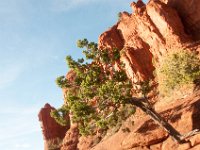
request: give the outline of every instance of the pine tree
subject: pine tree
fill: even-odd
[[[115,68],[114,65],[120,58],[120,54],[118,49],[113,49],[112,51],[104,50],[99,50],[96,43],[92,42],[88,42],[87,38],[77,42],[77,46],[84,49],[83,52],[86,58],[86,61],[82,58],[75,61],[71,56],[67,56],[66,59],[69,68],[75,72],[76,76],[75,80],[72,84],[63,76],[57,78],[56,82],[59,87],[68,89],[66,95],[67,95],[65,99],[66,103],[64,108],[68,109],[72,115],[72,121],[79,124],[79,130],[82,135],[96,134],[96,132],[106,132],[107,129],[111,128],[117,124],[121,124],[122,120],[127,118],[135,112],[135,108],[131,106],[131,111],[124,113],[124,110],[129,107],[130,109],[130,104],[126,104],[126,101],[131,98],[131,90],[132,86],[125,73],[121,64],[121,70]],[[54,111],[52,116],[57,119],[60,124],[64,125],[63,121],[61,121],[62,116],[58,117],[57,114],[60,114],[56,111]]]
[[[75,61],[71,56],[67,56],[66,60],[69,67],[71,69],[75,72],[76,76],[75,81],[70,81],[63,76],[58,77],[56,81],[59,87],[63,88],[67,88],[67,91],[65,99],[65,103],[62,108],[52,112],[52,117],[54,117],[56,121],[62,125],[65,125],[65,118],[66,112],[72,114],[72,121],[78,124],[80,134],[85,135],[83,136],[92,135],[97,133],[104,133],[110,128],[112,128],[117,125],[121,125],[123,120],[127,119],[130,115],[134,114],[135,110],[135,106],[140,108],[152,118],[156,122],[162,127],[176,140],[181,143],[186,137],[199,133],[195,130],[185,135],[182,135],[177,131],[154,110],[149,104],[146,95],[150,90],[149,81],[141,82],[141,91],[143,94],[143,98],[134,98],[131,93],[132,85],[125,73],[123,64],[120,64],[119,68],[116,68],[114,64],[119,63],[120,54],[118,49],[108,50],[106,49],[102,50],[98,49],[97,44],[93,42],[88,42],[87,38],[77,42],[77,46],[84,49],[83,52],[86,58],[86,61],[82,58]]]

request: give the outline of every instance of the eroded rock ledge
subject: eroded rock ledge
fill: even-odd
[[[134,121],[134,125],[132,126],[127,123],[130,121],[126,121],[124,127],[127,125],[132,132],[125,133],[121,130],[114,135],[105,140],[104,140],[94,147],[93,150],[124,150],[165,150],[188,150],[186,149],[198,150],[200,147],[200,133],[188,139],[186,143],[180,144],[176,142],[161,128],[152,120],[142,112],[139,109],[134,115],[131,120]],[[176,129],[181,133],[186,133],[194,129],[200,129],[200,91],[196,91],[196,92],[184,99],[173,100],[169,102],[163,103],[163,101],[157,102],[155,109]]]

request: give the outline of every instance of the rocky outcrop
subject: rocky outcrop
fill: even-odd
[[[176,142],[162,129],[152,120],[145,115],[139,110],[135,114],[130,120],[135,122],[133,126],[128,126],[131,132],[125,134],[122,130],[123,126],[120,131],[114,135],[103,141],[93,148],[93,150],[102,150],[100,149],[108,150],[113,149],[117,150],[132,149],[144,150],[148,149],[155,150],[179,150],[194,149],[200,146],[200,133],[194,136],[187,139],[185,143],[179,144]],[[155,105],[155,109],[176,129],[183,134],[188,132],[194,129],[200,129],[200,109],[199,111],[200,105],[200,91],[196,91],[196,92],[189,96],[185,98],[174,100],[174,99],[165,103],[162,101],[157,102],[157,105]]]
[[[187,33],[191,34],[194,39],[199,40],[200,40],[200,6],[199,0],[160,0],[164,2],[169,6],[175,8],[179,14],[182,20],[185,27],[185,29],[187,32]]]
[[[185,0],[181,1],[177,0],[169,0],[164,3],[158,0],[152,0],[146,5],[140,0],[136,3],[134,2],[130,4],[133,10],[132,14],[125,12],[121,13],[118,23],[99,36],[99,47],[106,49],[118,48],[120,50],[121,54],[121,60],[125,65],[125,69],[130,79],[135,83],[153,78],[154,65],[152,62],[159,64],[167,53],[172,52],[178,49],[188,49],[199,52],[199,42],[194,42],[193,37],[197,38],[197,37],[193,30],[195,29],[197,33],[200,31],[198,27],[192,27],[190,23],[191,30],[185,30],[190,27],[184,22],[184,19],[189,19],[181,15],[178,8],[183,6],[175,6],[175,4],[184,3]],[[180,144],[176,143],[163,129],[139,110],[136,113],[131,119],[131,121],[126,121],[127,126],[130,130],[130,132],[124,132],[124,124],[118,132],[108,138],[102,140],[99,144],[92,148],[94,150],[102,150],[100,149],[108,150],[112,149],[119,150],[129,149],[140,150],[153,149],[151,150],[198,149],[200,144],[199,137],[199,134],[187,139],[186,143]],[[169,102],[163,103],[163,101],[157,103],[156,110],[176,129],[183,134],[195,129],[200,129],[199,123],[200,121],[199,116],[200,112],[197,108],[200,102],[200,90],[192,95],[184,99],[179,99]],[[193,12],[200,10],[196,9],[200,3],[194,0],[189,3],[198,5],[194,8]],[[187,8],[185,13],[186,14],[190,14],[190,8]],[[117,41],[110,35],[114,35],[118,36]],[[130,122],[134,122],[134,126],[130,125]],[[120,43],[118,47],[116,43]],[[197,15],[197,21],[198,19],[198,12]]]
[[[76,75],[75,71],[71,70],[70,69],[66,75],[66,78],[69,82],[73,84],[75,80],[76,76]],[[64,101],[65,101],[65,99],[68,89],[66,88],[62,88],[63,97]],[[65,102],[65,103],[66,103],[67,102]]]
[[[71,121],[73,120],[72,118],[72,114],[71,116],[69,112],[70,122],[70,129],[66,132],[62,143],[61,150],[78,150],[79,136],[79,132],[77,124],[75,124]],[[76,75],[75,71],[71,70],[70,69],[66,75],[66,78],[69,82],[73,84],[75,80],[76,76]],[[65,101],[65,99],[68,89],[66,88],[64,88],[62,89],[65,103],[67,103],[67,101]]]
[[[101,49],[111,49],[115,48],[122,49],[124,45],[124,42],[122,36],[121,38],[121,34],[119,30],[117,30],[118,25],[114,25],[112,28],[107,31],[104,32],[99,38],[98,48]]]
[[[179,16],[175,9],[174,9],[159,1],[151,1],[146,5],[141,1],[136,2],[138,3],[132,2],[131,6],[134,12],[131,14],[124,12],[120,14],[119,22],[107,31],[100,35],[98,44],[100,49],[108,49],[117,48],[122,52],[121,61],[124,62],[127,74],[132,81],[135,82],[147,80],[153,78],[153,73],[154,67],[152,61],[159,62],[165,54],[174,49],[182,48],[185,42],[191,41],[184,30],[184,27]]]
[[[63,141],[62,145],[61,150],[77,150],[77,148],[79,140],[79,133],[77,125],[72,125],[71,127],[67,132]]]
[[[98,43],[99,50],[109,49],[107,50],[117,49],[121,52],[120,61],[125,64],[125,70],[129,78],[133,83],[137,83],[141,81],[149,80],[154,78],[153,72],[155,68],[162,60],[163,56],[178,49],[188,49],[194,51],[200,52],[200,43],[195,40],[200,40],[200,3],[196,0],[150,0],[146,5],[140,0],[137,2],[130,3],[133,13],[124,12],[120,13],[118,22],[112,27],[100,35]],[[105,137],[102,140],[97,137],[80,138],[77,126],[72,125],[69,131],[67,131],[68,128],[61,127],[50,117],[49,113],[54,108],[47,104],[41,110],[39,116],[45,141],[46,141],[56,138],[64,138],[61,150],[77,150],[75,149],[86,150],[90,149],[97,150],[122,150],[126,149],[139,150],[145,150],[149,149],[154,150],[167,150],[200,149],[200,134],[187,139],[186,143],[180,144],[176,143],[163,129],[142,112],[138,109],[135,115],[131,117],[124,123],[119,131],[113,135]],[[194,129],[200,129],[199,121],[200,123],[200,91],[197,91],[189,97],[165,102],[161,101],[156,103],[155,108],[171,125],[181,133],[186,133]],[[74,82],[76,75],[71,69],[67,74],[66,77],[70,82]],[[66,95],[67,89],[63,89],[64,99]],[[130,130],[123,130],[127,128]],[[98,144],[97,144],[100,140],[102,141]]]
[[[44,141],[45,150],[48,150],[51,145],[56,145],[60,143],[58,142],[61,142],[65,135],[65,134],[69,128],[69,126],[66,126],[64,127],[60,125],[50,116],[50,112],[53,110],[55,110],[55,108],[51,106],[51,105],[47,103],[40,111],[38,115],[42,130]]]

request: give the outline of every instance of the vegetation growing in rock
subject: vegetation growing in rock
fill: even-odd
[[[56,84],[61,88],[67,88],[71,85],[70,84],[66,79],[65,76],[61,76],[56,79]]]
[[[139,84],[141,87],[140,86],[141,90],[140,88],[141,94],[144,96],[142,97],[147,97],[147,94],[152,90],[153,82],[152,80],[147,80],[145,81],[139,83]]]
[[[83,40],[79,40],[77,44],[79,48],[86,48],[83,52],[85,55],[87,60],[91,61],[86,61],[82,58],[77,60],[78,61],[73,60],[71,56],[67,56],[66,58],[69,68],[75,72],[75,78],[72,82],[63,76],[57,78],[57,84],[62,88],[68,88],[65,97],[65,104],[61,109],[50,112],[56,121],[62,125],[65,124],[65,120],[64,116],[68,111],[71,116],[72,121],[77,123],[79,128],[79,133],[82,135],[93,135],[98,133],[103,134],[109,129],[117,126],[120,127],[122,123],[122,120],[124,120],[134,113],[135,109],[133,105],[140,108],[169,133],[179,143],[183,142],[185,138],[193,135],[198,134],[198,130],[194,130],[184,135],[182,135],[177,131],[153,109],[148,102],[146,95],[150,90],[151,86],[150,82],[142,82],[141,85],[142,98],[132,98],[131,89],[132,91],[132,85],[128,79],[123,69],[123,65],[119,65],[119,59],[120,55],[117,49],[109,50],[99,50],[96,43],[89,42],[85,39]],[[159,69],[159,81],[160,85],[169,90],[181,85],[192,82],[200,76],[200,61],[194,54],[187,52],[182,52],[180,53],[175,53],[167,57]],[[116,62],[118,62],[118,67],[115,67]],[[116,132],[119,128],[117,128]]]
[[[118,14],[118,21],[122,20],[121,19],[122,13],[120,11]]]
[[[67,126],[69,123],[69,118],[67,117],[69,112],[68,107],[64,105],[62,107],[56,110],[52,110],[50,114],[52,118],[53,117],[54,118],[56,122],[63,126]]]
[[[158,73],[159,91],[163,94],[169,93],[171,91],[176,88],[178,88],[183,85],[192,83],[197,79],[200,77],[200,59],[194,53],[185,51],[180,51],[182,52],[178,52],[170,54],[164,59],[162,64],[161,65],[158,69]]]
[[[120,68],[116,69],[113,65],[118,61],[119,63],[120,54],[118,49],[114,49],[110,51],[106,50],[99,50],[96,43],[92,42],[88,42],[87,38],[77,42],[77,46],[80,48],[84,48],[83,53],[85,55],[87,62],[83,58],[76,60],[78,61],[73,60],[71,56],[67,56],[66,60],[69,67],[71,69],[75,72],[76,76],[75,81],[69,81],[63,76],[57,78],[56,82],[59,87],[63,88],[67,88],[67,91],[65,99],[65,105],[60,109],[51,113],[55,120],[62,125],[65,125],[66,121],[63,117],[67,111],[72,115],[72,121],[78,123],[79,127],[79,132],[83,135],[96,134],[97,132],[102,133],[109,129],[118,124],[120,125],[124,119],[125,119],[135,112],[134,106],[125,103],[131,98],[131,94],[132,84],[128,79],[123,69],[123,65],[121,63]]]
[[[47,140],[48,150],[59,150],[62,144],[62,139],[58,138],[53,139]]]

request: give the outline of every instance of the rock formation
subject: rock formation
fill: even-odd
[[[186,30],[188,34],[191,34],[194,39],[199,40],[200,38],[200,5],[199,0],[161,0],[164,2],[169,6],[175,8],[180,16],[185,27],[185,32]]]
[[[159,63],[166,54],[177,49],[185,49],[189,47],[194,51],[198,51],[200,43],[194,44],[193,38],[197,39],[199,31],[198,24],[198,13],[189,17],[190,11],[189,4],[194,5],[198,5],[191,11],[195,12],[199,10],[198,8],[199,2],[195,1],[189,1],[169,0],[165,4],[158,0],[152,0],[146,5],[140,1],[131,3],[133,11],[132,15],[126,12],[121,13],[118,23],[99,36],[99,47],[102,49],[107,49],[117,48],[122,52],[121,59],[125,64],[127,73],[130,79],[134,82],[142,81],[153,78],[153,72],[155,64],[159,65]],[[134,122],[134,126],[128,125],[131,130],[131,133],[125,133],[121,130],[109,138],[101,142],[92,149],[97,150],[104,149],[106,150],[113,149],[117,150],[128,149],[140,150],[143,149],[161,150],[188,149],[195,147],[192,149],[198,149],[200,144],[199,139],[199,135],[194,136],[185,143],[180,145],[173,141],[166,132],[162,129],[145,115],[140,111],[137,112],[132,119]],[[200,101],[200,91],[199,91],[188,98],[171,102],[172,103],[164,103],[162,108],[160,105],[157,109],[165,119],[169,121],[180,133],[185,133],[199,127],[198,122],[200,121],[198,116],[199,112],[196,107]],[[197,25],[192,27],[192,24],[196,21],[197,21]],[[114,37],[118,37],[116,41]],[[116,43],[120,43],[118,47]],[[164,102],[160,102],[161,105]]]
[[[79,133],[77,125],[72,125],[71,127],[67,132],[63,141],[62,145],[61,150],[77,150],[77,148],[79,140]]]
[[[132,13],[124,12],[120,13],[118,22],[112,27],[99,36],[98,45],[99,49],[103,50],[106,49],[110,50],[117,48],[120,52],[121,56],[120,60],[125,64],[125,70],[129,78],[133,83],[137,83],[141,81],[149,80],[154,78],[153,72],[155,68],[162,60],[163,56],[178,49],[187,49],[198,52],[200,53],[200,30],[200,2],[197,0],[150,0],[146,5],[141,0],[131,3]],[[186,143],[182,144],[178,144],[172,140],[167,133],[142,112],[139,109],[134,116],[128,119],[117,133],[104,139],[93,148],[95,141],[91,138],[79,138],[78,130],[76,126],[71,126],[71,127],[66,134],[67,128],[63,128],[57,125],[53,119],[49,115],[50,111],[54,108],[47,104],[40,112],[39,117],[42,124],[44,139],[47,140],[57,137],[62,138],[65,136],[62,146],[62,150],[77,150],[75,149],[86,150],[90,149],[97,150],[122,150],[126,149],[139,150],[145,150],[149,149],[154,150],[160,150],[191,149],[195,150],[200,149],[200,135],[196,135],[188,139]],[[185,133],[194,129],[200,129],[199,121],[200,123],[200,91],[197,90],[196,92],[189,96],[169,102],[158,101],[155,106],[155,109],[181,133]],[[69,71],[66,77],[69,81],[73,82],[76,74],[72,71]],[[131,132],[124,132],[122,128],[129,128]],[[64,98],[68,89],[63,89]],[[134,125],[130,122],[134,121]]]
[[[100,35],[99,40],[99,47],[106,49],[118,48],[122,53],[121,59],[125,64],[127,73],[132,81],[135,82],[141,81],[153,78],[153,72],[155,63],[159,64],[159,63],[166,54],[177,49],[185,49],[189,47],[194,51],[199,51],[199,42],[196,43],[192,40],[198,39],[200,34],[199,21],[199,11],[200,3],[196,1],[184,0],[150,0],[146,6],[140,0],[136,3],[134,2],[130,4],[133,10],[132,14],[125,12],[121,13],[118,23],[112,28]],[[172,140],[167,133],[145,115],[138,109],[131,121],[134,121],[134,126],[130,125],[129,121],[124,122],[124,127],[128,126],[131,132],[122,132],[123,126],[120,131],[107,139],[102,141],[93,148],[93,150],[98,150],[102,149],[107,150],[111,149],[120,150],[125,149],[144,150],[148,149],[155,150],[193,149],[199,149],[200,145],[199,135],[196,135],[191,138],[187,139],[187,142],[183,144],[179,144]],[[198,91],[185,99],[179,99],[169,102],[164,103],[163,101],[157,102],[156,109],[167,120],[172,124],[175,129],[182,133],[185,133],[194,129],[200,129],[199,123],[200,121],[199,117],[200,112],[197,108],[200,102],[200,91]],[[119,38],[115,42],[113,36]],[[114,43],[120,43],[119,47]]]
[[[183,47],[184,43],[190,41],[190,39],[184,31],[184,27],[179,16],[175,9],[172,8],[159,1],[150,1],[147,6],[143,2],[139,1],[136,3],[132,2],[131,6],[133,10],[133,14],[129,14],[126,12],[121,13],[120,17],[119,22],[107,31],[100,35],[98,44],[100,49],[109,49],[118,48],[122,54],[121,61],[125,63],[126,71],[130,79],[135,83],[149,79],[153,79],[153,73],[154,67],[151,61],[159,62],[166,53],[175,49]]]
[[[200,133],[188,139],[186,143],[180,144],[176,142],[162,129],[153,121],[147,116],[138,109],[135,115],[131,119],[131,121],[134,121],[134,125],[128,125],[130,121],[126,121],[124,128],[127,124],[131,132],[124,132],[121,130],[114,135],[96,145],[92,150],[102,150],[100,149],[109,150],[128,150],[126,149],[140,150],[185,150],[189,149],[198,150],[200,146]],[[194,129],[200,129],[200,109],[199,111],[200,103],[200,91],[197,91],[191,95],[181,99],[173,100],[166,102],[160,101],[155,105],[155,109],[167,120],[181,133],[186,133]]]
[[[42,130],[44,141],[45,150],[49,150],[50,143],[51,144],[55,145],[60,143],[56,143],[61,141],[58,140],[62,140],[65,136],[66,131],[69,129],[69,126],[64,126],[66,127],[61,126],[50,116],[50,112],[53,110],[55,110],[55,108],[51,106],[51,105],[47,103],[40,111],[38,115]]]

